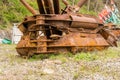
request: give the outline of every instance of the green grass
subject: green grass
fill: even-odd
[[[87,52],[89,53],[80,52],[82,53],[79,53],[74,56],[74,60],[76,61],[83,60],[90,61],[98,59],[98,58],[97,54],[91,53]]]
[[[9,28],[8,26],[11,26],[12,23],[19,22],[23,20],[23,19],[26,15],[29,16],[32,14],[21,4],[19,0],[11,0],[13,1],[9,0],[4,0],[6,1],[1,0],[0,3],[0,10],[1,8],[0,15],[1,19],[0,20],[0,29]],[[30,0],[26,0],[28,3],[36,9],[37,6],[35,1]]]
[[[44,54],[36,55],[32,56],[29,60],[30,61],[42,60],[46,59],[57,60],[55,59],[60,60],[62,60],[60,61],[65,62],[69,59],[67,58],[74,55],[70,54],[72,53],[64,54],[60,53],[62,54]]]
[[[88,61],[100,60],[104,59],[102,60],[107,59],[116,58],[120,58],[120,49],[118,48],[112,47],[114,48],[110,48],[106,50],[101,51],[89,52],[86,53],[84,52],[79,53],[74,56],[74,60],[77,61],[83,60]]]
[[[71,59],[75,61],[89,61],[100,60],[111,59],[116,58],[120,58],[120,47],[111,47],[107,49],[102,51],[85,52],[76,53],[76,54],[69,53],[63,54],[65,53],[53,54],[45,54],[35,55],[28,60],[31,61],[42,60],[46,59],[57,60],[61,60],[63,62],[69,61],[69,59]],[[3,46],[1,47],[0,48],[1,50],[7,52],[11,53],[10,54],[6,54],[7,57],[12,58],[11,62],[15,62],[13,61],[16,60],[17,54],[15,51],[15,49],[16,45],[9,45],[1,44],[0,46]],[[18,58],[18,62],[21,62],[21,60],[22,59]]]
[[[35,55],[33,57],[29,59],[31,61],[40,60],[46,59],[57,60],[55,59],[60,60],[63,62],[69,61],[69,57],[70,58],[75,61],[82,61],[80,60],[84,61],[88,61],[101,60],[109,59],[116,58],[120,58],[120,50],[118,46],[118,48],[116,47],[117,48],[114,47],[110,48],[106,50],[100,51],[86,52],[82,52],[74,54],[70,53],[66,54],[68,53],[64,54],[63,53],[59,54],[47,54],[43,55],[45,54]]]

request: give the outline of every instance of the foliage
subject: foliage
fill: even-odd
[[[0,21],[0,28],[7,28],[5,27],[10,26],[10,24],[15,22],[19,22],[27,15],[31,15],[31,13],[21,4],[19,0],[11,0],[13,1],[9,0],[0,0],[0,11],[1,9],[0,14],[0,18],[1,16]],[[29,0],[26,1],[29,2],[30,5],[36,8],[37,7],[35,1]]]

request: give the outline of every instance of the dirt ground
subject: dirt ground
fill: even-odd
[[[64,59],[53,59],[49,58],[43,59],[23,59],[20,57],[18,55],[15,49],[15,45],[0,45],[0,80],[120,80],[120,54],[117,56],[113,58],[99,59],[87,61],[83,59],[84,60],[79,60],[77,61],[72,58],[74,57],[68,57]],[[120,52],[120,48],[118,48],[112,49],[116,51],[118,50],[118,54]]]

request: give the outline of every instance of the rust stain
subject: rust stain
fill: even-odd
[[[117,46],[116,42],[120,36],[120,29],[118,28],[116,28],[116,26],[112,24],[104,25],[95,17],[89,16],[87,16],[83,14],[79,14],[77,13],[80,8],[85,4],[87,0],[80,0],[77,5],[75,5],[71,6],[66,0],[63,0],[63,2],[66,6],[67,7],[60,12],[59,0],[37,0],[39,11],[39,13],[35,10],[28,4],[24,1],[26,0],[20,0],[24,5],[33,15],[33,16],[26,17],[23,22],[19,25],[19,28],[23,33],[24,34],[19,43],[18,43],[16,48],[19,55],[20,54],[21,56],[25,56],[29,57],[35,54],[57,53],[60,52],[72,52],[74,53],[82,51],[102,50],[111,46]]]

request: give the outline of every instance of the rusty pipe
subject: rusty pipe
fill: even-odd
[[[32,8],[25,0],[20,0],[21,3],[30,11],[33,15],[37,14],[37,12],[34,8],[33,10],[33,6]]]
[[[70,16],[71,18],[72,23],[71,21],[71,27],[74,28],[81,28],[94,29],[98,27],[99,25],[97,20],[93,18],[84,17],[74,16],[75,15],[71,16],[73,15]]]
[[[54,5],[52,1],[53,0],[48,0],[49,7],[50,13],[50,14],[54,14],[55,13],[54,8],[54,6],[52,5]]]
[[[67,0],[62,0],[62,1],[67,7],[69,4]]]
[[[79,8],[80,8],[89,0],[80,0],[77,5]]]

